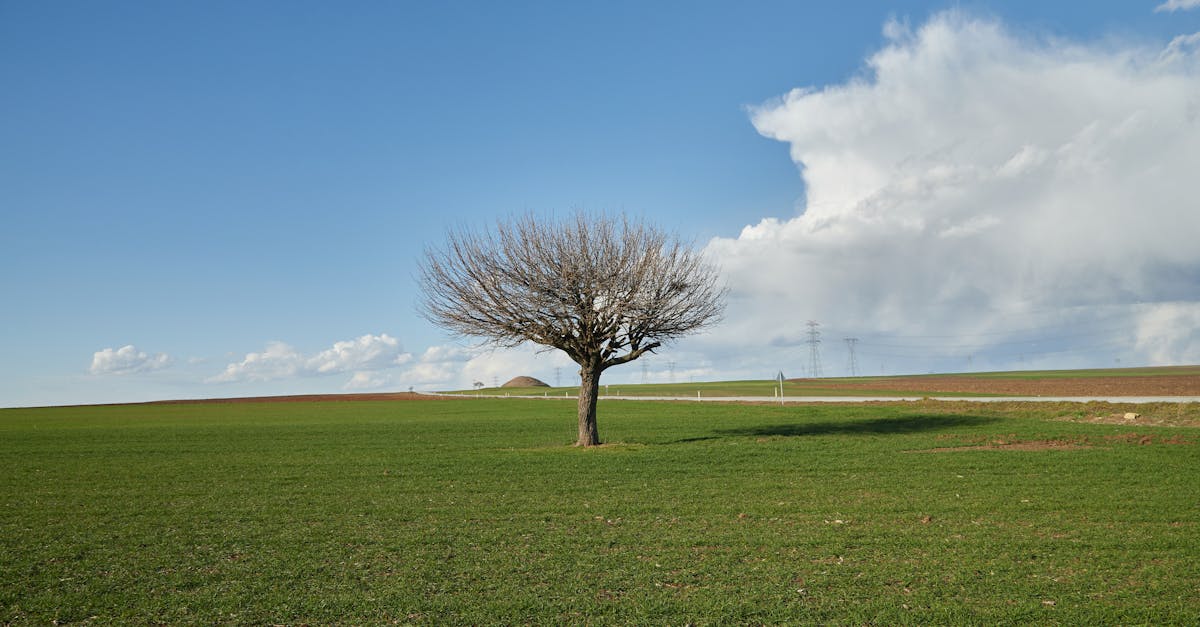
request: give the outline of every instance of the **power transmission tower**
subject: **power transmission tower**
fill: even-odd
[[[819,328],[820,324],[816,321],[810,320],[806,324],[809,328],[807,342],[810,348],[811,377],[816,378],[822,377],[820,352],[819,347],[821,342]]]
[[[648,380],[647,363],[644,359],[641,364],[641,380],[642,384],[646,384]]]
[[[561,367],[557,366],[555,368],[555,387],[560,387]]]
[[[669,361],[668,365],[670,374],[670,383],[675,383],[675,361]]]
[[[858,369],[855,350],[859,339],[857,338],[844,338],[845,343],[847,344],[849,356],[849,369],[851,377],[856,377],[858,374]]]

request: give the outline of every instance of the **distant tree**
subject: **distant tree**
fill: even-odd
[[[497,347],[515,347],[527,341],[562,350],[580,366],[581,386],[578,401],[578,447],[600,444],[596,415],[600,376],[604,370],[636,359],[662,346],[665,342],[696,331],[720,320],[725,292],[719,284],[718,271],[690,247],[653,226],[621,217],[577,212],[567,219],[542,219],[529,215],[498,222],[493,232],[464,229],[449,232],[444,248],[426,250],[420,269],[420,283],[425,297],[420,308],[427,319],[458,335],[480,338]]]

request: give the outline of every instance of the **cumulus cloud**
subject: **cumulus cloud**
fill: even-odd
[[[765,363],[807,363],[805,319],[823,322],[825,354],[837,354],[842,336],[866,336],[859,349],[910,360],[896,369],[938,368],[937,358],[978,357],[1013,366],[1028,355],[1056,355],[1060,364],[1088,349],[1128,355],[1130,360],[1199,359],[1200,353],[1154,351],[1132,341],[1133,331],[1154,303],[1200,302],[1200,211],[1195,210],[1193,179],[1200,165],[1200,73],[1195,36],[1184,36],[1159,49],[1029,39],[1012,33],[1000,23],[953,11],[940,14],[916,29],[891,21],[885,28],[886,45],[868,59],[863,73],[838,85],[798,89],[751,110],[753,126],[763,135],[789,144],[807,193],[797,217],[765,220],[744,229],[738,237],[712,239],[706,250],[725,268],[732,290],[725,324],[691,345],[728,355],[745,352],[747,338],[765,350],[742,366],[766,371]],[[1159,326],[1162,343],[1186,339],[1193,329]]]
[[[490,387],[496,383],[502,384],[517,376],[533,376],[551,385],[555,385],[555,368],[558,368],[558,375],[563,385],[578,385],[578,367],[563,352],[556,350],[548,350],[536,345],[527,345],[516,349],[487,351],[482,351],[463,364],[462,373],[464,383],[468,378],[472,382],[479,381]]]
[[[1200,7],[1200,0],[1168,0],[1154,8],[1155,12],[1172,12],[1180,10],[1188,10]]]
[[[386,334],[376,335],[367,334],[353,340],[336,342],[331,348],[306,356],[288,344],[281,342],[269,342],[264,351],[248,353],[241,361],[228,364],[223,372],[209,379],[209,382],[268,381],[303,376],[327,375],[357,371],[355,377],[362,373],[396,367],[405,364],[411,359],[411,355],[404,352],[398,340]],[[368,378],[352,378],[350,384],[362,385]]]
[[[1153,363],[1166,364],[1195,363],[1200,359],[1200,303],[1187,302],[1185,303],[1163,303],[1149,307],[1139,316],[1136,331],[1136,340],[1138,347],[1148,355]]]
[[[412,363],[400,373],[399,378],[408,384],[422,390],[435,389],[464,389],[469,387],[473,381],[464,371],[465,366],[478,356],[487,352],[481,348],[452,345],[435,345],[429,347]]]
[[[239,362],[228,364],[223,372],[209,379],[210,382],[267,381],[292,377],[300,375],[307,360],[294,348],[284,342],[270,342],[262,352],[250,352]]]
[[[495,383],[503,383],[516,376],[532,376],[553,385],[557,373],[563,385],[577,384],[577,367],[562,351],[548,351],[537,345],[527,344],[513,349],[491,349],[484,347],[467,347],[459,345],[436,345],[428,348],[395,377],[402,385],[424,390],[435,389],[468,389],[476,382],[481,382],[490,387]]]
[[[94,375],[125,375],[146,372],[165,368],[172,363],[172,359],[165,353],[159,353],[154,355],[138,350],[134,345],[127,345],[118,349],[106,348],[94,353],[89,372]]]
[[[366,390],[379,389],[385,387],[394,386],[396,382],[394,376],[390,374],[377,372],[363,371],[361,372],[356,372],[347,383],[341,387],[345,390]]]
[[[393,382],[406,389],[409,385],[420,390],[470,389],[476,381],[488,387],[503,383],[516,376],[533,376],[552,386],[579,386],[579,366],[560,350],[547,350],[539,345],[528,343],[515,348],[497,349],[476,346],[446,345],[431,346],[393,378]],[[607,370],[603,375],[602,384],[651,383],[702,381],[735,376],[738,371],[729,367],[730,361],[713,361],[706,348],[669,346],[632,362]]]
[[[386,334],[376,335],[366,334],[354,340],[337,342],[331,348],[321,352],[309,359],[306,365],[309,370],[320,374],[344,372],[354,370],[373,370],[403,364],[410,359],[411,355],[404,353],[398,340]]]

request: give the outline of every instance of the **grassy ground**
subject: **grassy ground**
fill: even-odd
[[[465,400],[430,402],[343,402],[105,407],[0,411],[0,622],[11,623],[494,624],[498,623],[1169,624],[1200,624],[1200,434],[1191,428],[1090,424],[1089,413],[1121,413],[1122,407],[895,403],[852,406],[753,406],[608,401],[600,404],[601,435],[614,444],[591,450],[574,449],[573,401]],[[1195,422],[1200,406],[1141,408]]]

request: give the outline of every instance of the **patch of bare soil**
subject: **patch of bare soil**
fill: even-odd
[[[1195,441],[1190,438],[1179,435],[1166,436],[1150,434],[1141,434],[1134,432],[1115,435],[1103,436],[1103,441],[1109,443],[1117,443],[1136,444],[1141,446],[1162,444],[1173,445],[1194,445]]]
[[[941,453],[986,450],[1044,451],[1049,450],[1068,450],[1089,448],[1090,444],[1066,440],[1035,440],[1029,441],[998,442],[984,444],[937,448],[906,451],[912,453]]]
[[[1175,408],[1168,407],[1148,406],[1144,412],[1090,413],[1077,417],[1067,416],[1059,419],[1067,421],[1097,424],[1112,424],[1180,427],[1200,427],[1200,415],[1198,415],[1194,404],[1177,404]]]
[[[1143,446],[1156,445],[1195,445],[1195,440],[1179,435],[1168,436],[1131,432],[1122,434],[1095,437],[1079,436],[1068,438],[1033,440],[1022,440],[1005,437],[987,439],[983,438],[964,438],[949,434],[937,437],[939,440],[956,439],[967,442],[962,445],[905,451],[911,453],[940,453],[987,450],[1037,451],[1062,450],[1073,450],[1090,448],[1095,445],[1107,445],[1122,444]]]
[[[811,384],[825,389],[872,390],[924,393],[970,393],[988,395],[1043,396],[1200,396],[1200,375],[1180,375],[1119,376],[1105,377],[1017,378],[979,377],[965,375],[896,377],[876,380],[856,381],[840,381],[801,379],[792,381]]]
[[[1200,402],[1123,403],[1098,401],[1080,402],[1064,401],[1052,402],[1000,401],[981,403],[963,400],[924,400],[912,402],[912,406],[930,414],[939,414],[1006,416],[1028,418],[1033,417],[1047,420],[1099,424],[1117,424],[1125,426],[1183,427],[1200,428]]]

